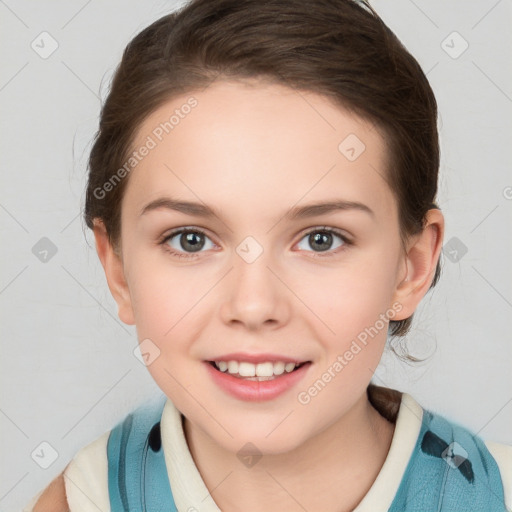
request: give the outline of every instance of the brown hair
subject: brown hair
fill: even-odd
[[[437,128],[437,105],[433,92],[421,67],[366,1],[341,0],[193,0],[180,9],[157,20],[138,34],[127,46],[113,78],[109,93],[102,107],[99,126],[89,158],[89,172],[84,216],[87,226],[92,229],[95,217],[103,220],[112,246],[119,247],[121,203],[128,176],[109,190],[107,198],[97,193],[126,162],[138,128],[145,118],[174,96],[203,88],[216,79],[263,79],[297,89],[319,93],[374,124],[385,137],[388,149],[387,180],[397,199],[402,240],[423,230],[427,210],[437,207],[435,203],[439,162],[439,146]],[[409,331],[412,317],[390,323],[390,334],[402,336]],[[437,282],[441,268],[438,261],[431,287]]]

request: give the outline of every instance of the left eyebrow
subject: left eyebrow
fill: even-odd
[[[364,212],[375,218],[375,213],[366,205],[360,202],[341,200],[334,200],[327,202],[319,202],[292,208],[281,217],[290,220],[296,220],[323,215],[338,211],[354,210]],[[163,197],[150,202],[141,209],[140,216],[157,209],[164,208],[193,216],[207,218],[216,217],[220,218],[215,209],[205,204],[187,201],[179,200],[167,197]]]
[[[285,214],[284,218],[291,220],[301,219],[323,215],[336,211],[353,210],[364,212],[375,218],[374,212],[366,205],[360,202],[341,200],[335,200],[333,201],[312,203],[304,206],[292,208]]]

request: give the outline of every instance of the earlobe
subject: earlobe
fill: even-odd
[[[394,294],[394,300],[399,302],[402,306],[400,317],[395,317],[395,320],[405,319],[412,315],[420,302],[429,289],[434,277],[441,250],[444,233],[444,218],[440,210],[432,209],[427,212],[425,227],[422,232],[412,238],[405,254],[405,272],[400,275]]]
[[[94,219],[94,234],[97,253],[105,272],[105,274],[110,291],[118,306],[118,317],[126,324],[131,325],[135,324],[130,292],[126,281],[122,259],[116,252],[109,239],[104,223],[99,219]]]

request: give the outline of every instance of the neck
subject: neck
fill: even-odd
[[[236,454],[225,450],[219,446],[201,430],[196,428],[185,418],[184,429],[191,454],[200,473],[215,502],[223,512],[229,512],[242,509],[246,512],[297,510],[350,511],[360,502],[375,480],[387,456],[395,427],[372,406],[375,388],[371,390],[372,403],[365,392],[345,416],[332,425],[292,451],[280,454],[264,455],[257,464],[249,468],[242,467]]]

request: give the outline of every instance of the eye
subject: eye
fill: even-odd
[[[196,253],[200,252],[206,246],[208,246],[207,239],[211,243],[210,247],[206,247],[206,249],[213,248],[215,245],[203,231],[196,228],[183,228],[166,235],[159,243],[165,247],[163,248],[173,255],[182,258],[194,258]]]
[[[206,234],[205,232],[197,228],[181,228],[166,235],[159,243],[168,252],[173,256],[180,258],[197,258],[195,253],[199,253],[204,249],[210,249],[215,247],[215,245]],[[314,257],[329,257],[337,254],[352,243],[346,236],[337,230],[325,227],[318,227],[306,233],[298,244],[299,248],[308,252],[312,252],[300,246],[303,240],[313,248]],[[332,247],[333,241],[337,237],[339,241],[338,244]],[[332,249],[338,249],[341,247],[337,252]]]
[[[312,252],[318,252],[314,257],[328,257],[333,256],[340,251],[332,251],[332,249],[336,249],[342,247],[341,251],[347,246],[351,245],[351,241],[347,237],[337,230],[331,228],[323,227],[311,230],[303,237],[299,243],[299,248],[304,249],[304,247],[300,247],[300,243],[304,240],[315,250]],[[332,248],[333,240],[335,237],[342,241],[340,242]],[[318,254],[320,253],[327,253],[325,254]]]

